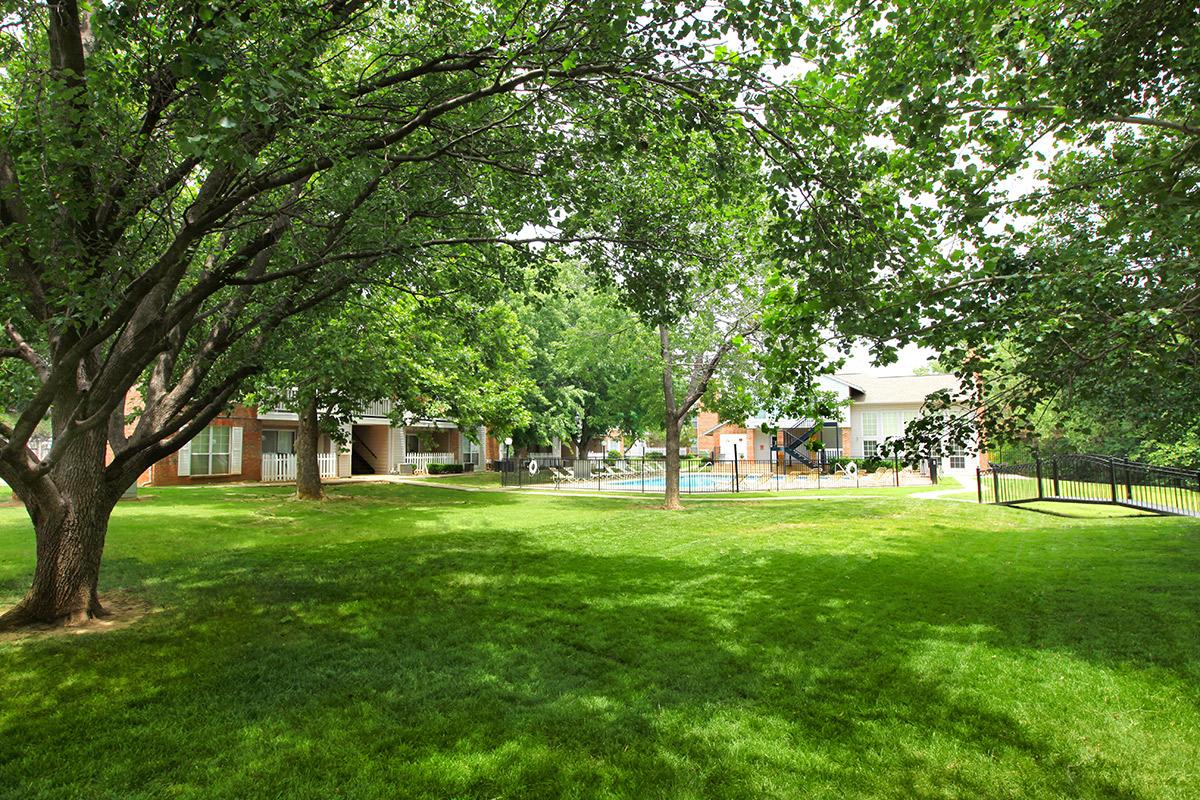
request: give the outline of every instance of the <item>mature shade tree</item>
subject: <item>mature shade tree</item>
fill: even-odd
[[[240,0],[197,5],[60,1],[13,6],[0,29],[0,227],[0,313],[7,338],[0,359],[21,363],[24,401],[14,422],[0,425],[0,476],[23,497],[37,535],[37,561],[30,590],[3,623],[80,622],[103,612],[96,589],[108,520],[117,498],[144,469],[188,442],[234,399],[243,381],[266,366],[265,348],[283,321],[381,275],[399,281],[432,270],[464,248],[517,239],[530,227],[562,222],[552,211],[586,207],[589,184],[578,176],[610,153],[593,145],[632,109],[660,109],[696,128],[716,126],[743,139],[758,128],[742,103],[764,88],[763,60],[714,58],[713,41],[732,38],[786,48],[798,9],[790,3],[602,3],[452,2],[411,6],[358,0],[311,0],[285,4]],[[31,434],[48,415],[55,445],[43,460],[27,448]],[[723,123],[730,113],[748,121],[741,133]],[[142,388],[137,407],[123,407],[134,387]]]
[[[971,265],[968,280],[989,280],[994,288],[981,297],[955,297],[944,304],[947,318],[970,315],[987,325],[944,347],[949,356],[984,373],[988,387],[987,419],[997,441],[1019,440],[1053,449],[1073,441],[1078,449],[1185,466],[1200,464],[1200,400],[1195,389],[1200,380],[1200,227],[1200,165],[1194,163],[1165,178],[1157,169],[1113,176],[1114,161],[1131,163],[1149,150],[1169,155],[1173,142],[1158,141],[1163,135],[1133,136],[1117,136],[1106,154],[1060,156],[1047,174],[1051,195],[1032,204],[1036,219],[1024,230],[1013,231],[979,249],[979,262]]]
[[[292,409],[300,419],[296,436],[297,498],[318,500],[323,496],[318,455],[321,434],[343,444],[344,429],[373,401],[391,400],[393,424],[403,424],[404,415],[453,417],[466,435],[479,426],[506,427],[523,421],[527,415],[520,403],[530,384],[525,374],[530,355],[529,343],[513,312],[500,303],[482,303],[454,294],[420,298],[397,293],[389,287],[373,286],[358,293],[352,300],[294,317],[276,332],[270,366],[247,384],[247,403]]]
[[[575,262],[562,263],[549,286],[532,294],[518,312],[533,339],[533,356],[529,372],[530,386],[524,401],[529,423],[512,429],[514,444],[519,450],[557,438],[567,441],[578,458],[585,456],[589,442],[615,429],[633,435],[639,434],[661,417],[661,394],[656,368],[657,348],[653,334],[639,318],[620,304],[612,289],[598,287]]]
[[[606,249],[592,260],[608,259],[609,268],[599,275],[641,324],[653,331],[659,416],[665,444],[665,508],[680,509],[680,428],[704,399],[735,416],[749,411],[747,397],[756,381],[744,379],[746,371],[754,372],[752,354],[768,293],[767,279],[779,265],[768,225],[770,214],[761,163],[751,152],[723,137],[657,120],[653,123],[660,134],[652,151],[635,150],[606,175],[594,175],[593,182],[606,187],[606,200],[588,221],[597,226],[612,225],[610,239],[651,240],[659,245],[652,249],[631,245]]]

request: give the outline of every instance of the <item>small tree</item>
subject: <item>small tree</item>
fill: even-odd
[[[654,332],[665,449],[665,508],[679,509],[681,428],[702,403],[730,419],[744,418],[767,401],[794,403],[812,381],[765,359],[770,341],[761,335],[782,289],[779,276],[788,246],[768,183],[767,166],[749,149],[738,150],[725,138],[689,130],[675,130],[661,137],[657,151],[630,153],[623,169],[595,180],[610,187],[611,196],[597,223],[615,226],[628,240],[645,239],[659,243],[652,249],[630,245],[608,251],[609,268],[603,275],[626,307]],[[819,326],[791,326],[785,342],[789,365],[796,366],[805,358],[826,360],[817,342]]]
[[[528,343],[513,313],[503,304],[482,305],[458,294],[435,298],[399,297],[386,287],[361,294],[354,302],[293,320],[281,337],[274,367],[256,379],[248,401],[288,407],[298,414],[297,451],[297,496],[301,499],[321,499],[322,493],[318,457],[319,436],[323,433],[340,442],[343,430],[373,401],[391,400],[393,424],[401,424],[405,414],[454,417],[468,437],[476,426],[510,427],[527,419],[520,402],[531,383],[525,373],[530,354]]]

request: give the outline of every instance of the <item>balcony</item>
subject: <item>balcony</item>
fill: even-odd
[[[369,403],[362,411],[361,416],[363,417],[386,418],[390,416],[393,410],[393,402],[390,400],[381,400]]]

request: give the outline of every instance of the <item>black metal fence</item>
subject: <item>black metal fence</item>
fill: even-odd
[[[1200,517],[1200,471],[1156,466],[1117,458],[1089,455],[1069,455],[1012,465],[994,464],[985,470],[976,470],[979,503],[1014,504],[1045,501],[1112,504],[1166,514]]]
[[[825,470],[774,460],[703,460],[691,458],[681,461],[680,494],[763,492],[811,489],[858,488],[933,484],[937,482],[937,463],[931,460],[916,468],[905,468],[897,461],[870,471],[858,469],[857,465],[833,466]],[[666,492],[666,460],[646,458],[594,459],[532,458],[496,462],[503,486],[642,493],[649,494]]]

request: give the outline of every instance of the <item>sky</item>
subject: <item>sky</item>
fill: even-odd
[[[915,368],[928,365],[929,361],[937,356],[936,350],[914,346],[909,346],[899,350],[899,360],[894,364],[884,367],[878,367],[872,366],[868,349],[864,347],[855,347],[851,354],[847,359],[844,367],[838,372],[847,373],[869,373],[882,376],[901,375],[913,374]]]

